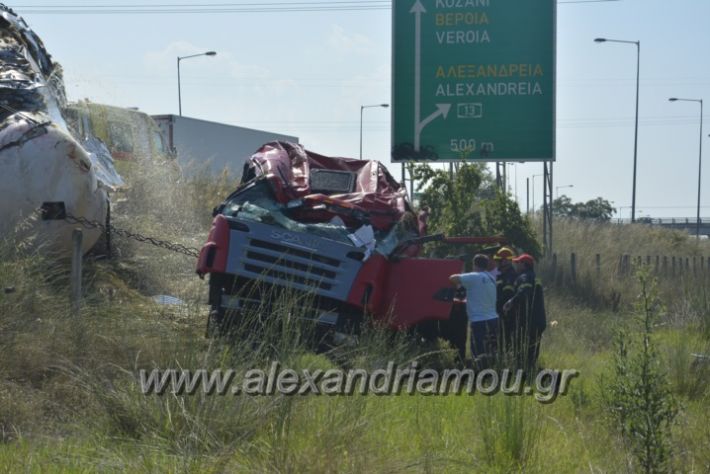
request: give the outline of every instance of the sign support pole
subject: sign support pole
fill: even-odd
[[[530,214],[530,178],[526,178],[526,215],[529,216]]]
[[[552,195],[553,183],[553,163],[545,161],[543,164],[544,167],[543,174],[543,235],[544,255],[551,255],[553,246],[552,234],[553,226],[553,199]]]
[[[499,190],[503,191],[505,190],[504,183],[504,179],[503,174],[501,170],[501,162],[496,162],[496,184]]]

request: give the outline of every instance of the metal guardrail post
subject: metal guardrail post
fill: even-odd
[[[557,269],[557,255],[558,254],[554,253],[552,255],[552,275],[553,281],[555,281],[556,283]]]

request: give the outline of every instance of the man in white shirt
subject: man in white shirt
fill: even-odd
[[[489,261],[485,255],[478,254],[473,258],[474,271],[470,273],[451,275],[450,282],[456,286],[462,286],[466,291],[466,307],[471,329],[471,352],[473,360],[480,366],[481,356],[486,355],[491,358],[496,354],[496,337],[498,330],[498,315],[496,311],[496,281],[487,270]]]

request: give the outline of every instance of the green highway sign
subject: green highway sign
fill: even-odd
[[[555,159],[555,52],[556,0],[393,0],[393,91],[392,158],[394,162],[417,161],[542,161]]]

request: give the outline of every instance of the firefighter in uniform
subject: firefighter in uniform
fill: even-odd
[[[503,309],[504,304],[515,295],[515,281],[518,276],[513,265],[512,260],[515,255],[514,251],[508,247],[502,247],[497,252],[493,258],[498,263],[498,272],[496,281],[497,291],[497,311],[500,317],[501,329],[499,339],[499,348],[502,353],[508,353],[512,348],[512,344],[514,328],[514,322]]]
[[[523,254],[513,259],[518,276],[515,281],[515,294],[503,304],[503,310],[507,317],[512,319],[514,325],[512,342],[517,362],[521,368],[527,371],[530,376],[536,372],[542,334],[546,327],[546,319],[542,286],[536,278],[534,267],[534,258],[528,254]]]

